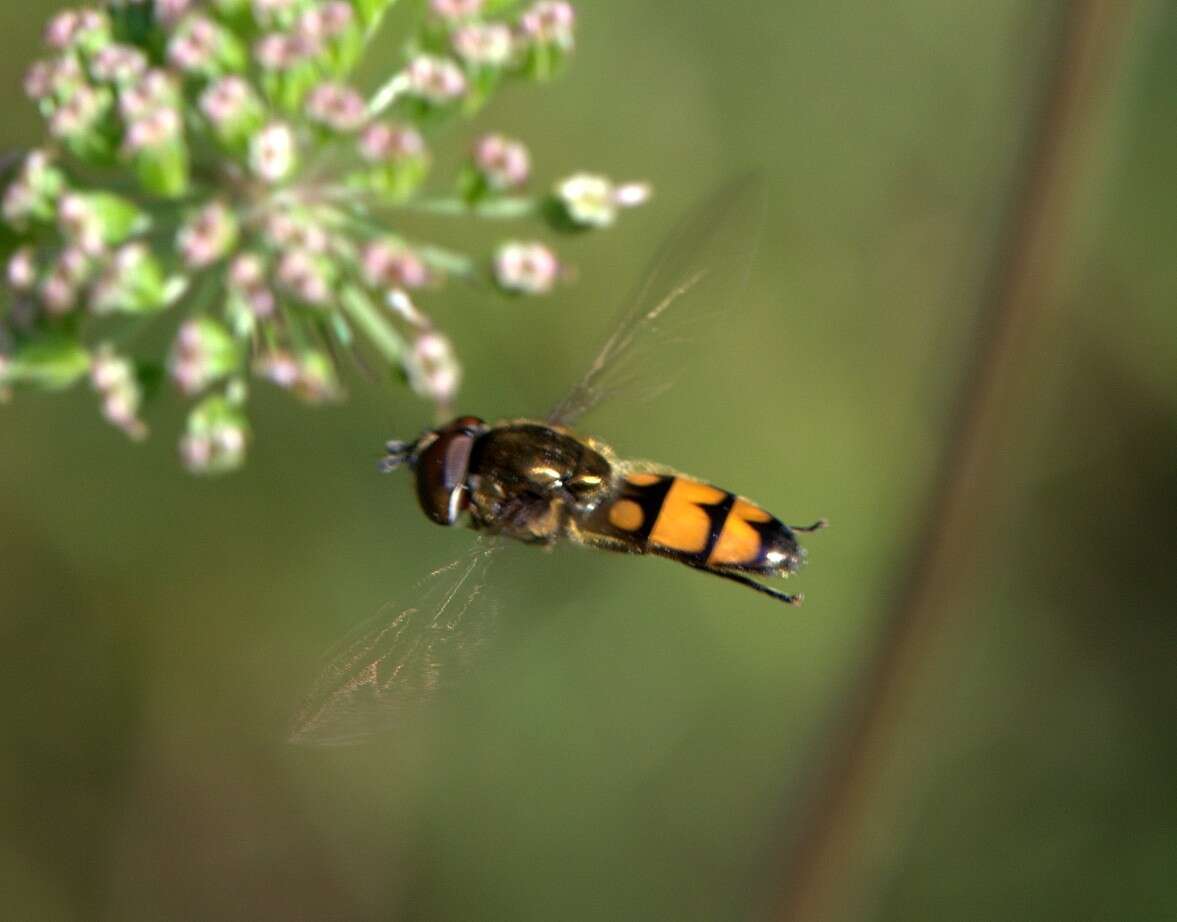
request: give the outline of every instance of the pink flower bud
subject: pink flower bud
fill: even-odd
[[[466,92],[467,84],[465,76],[460,68],[453,62],[447,59],[425,54],[416,57],[408,64],[407,75],[411,93],[434,104],[442,105],[458,99]]]
[[[155,15],[158,21],[168,28],[173,28],[194,8],[198,0],[154,0]]]
[[[526,183],[530,170],[530,158],[526,147],[521,143],[497,134],[482,136],[475,142],[473,157],[475,165],[491,187],[497,190],[516,188]]]
[[[102,47],[94,55],[91,61],[91,71],[95,79],[115,83],[127,83],[140,77],[147,71],[148,65],[147,58],[141,50],[130,45],[110,44]]]
[[[509,61],[514,51],[514,43],[511,31],[506,25],[499,23],[482,24],[472,23],[460,28],[454,32],[452,39],[453,50],[461,59],[469,64],[481,66],[501,67]]]
[[[456,395],[461,381],[461,369],[450,341],[443,335],[434,331],[427,331],[415,339],[405,363],[410,385],[415,391],[441,405],[448,405]]]
[[[289,37],[279,33],[272,33],[263,36],[253,44],[253,56],[257,63],[265,70],[276,72],[282,71],[292,66],[296,61],[296,52]]]
[[[540,242],[509,242],[500,247],[495,258],[495,275],[499,285],[506,290],[530,294],[547,294],[553,289],[561,271],[561,266],[553,252]]]
[[[312,254],[303,250],[294,249],[284,253],[280,259],[276,271],[276,276],[279,283],[303,302],[317,306],[324,306],[330,302],[332,295],[330,282],[324,265]]]
[[[205,268],[227,255],[234,245],[237,237],[237,221],[232,211],[221,202],[213,202],[205,207],[180,229],[177,236],[177,248],[184,262],[189,269]]]
[[[216,126],[221,126],[239,119],[246,115],[257,102],[253,89],[246,80],[238,76],[233,75],[221,78],[207,88],[200,96],[199,105],[205,116]]]
[[[572,47],[574,40],[573,32],[575,15],[572,5],[562,0],[543,0],[534,5],[522,15],[520,22],[521,29],[528,38],[541,43],[557,45],[566,48]]]
[[[362,96],[354,89],[339,84],[327,83],[315,87],[308,96],[306,103],[306,111],[309,118],[339,132],[351,132],[361,128],[367,116],[366,105]]]
[[[361,258],[362,271],[367,282],[374,287],[386,289],[401,288],[413,289],[422,287],[430,281],[429,271],[419,256],[398,241],[390,240],[378,240],[364,247]]]
[[[200,15],[193,15],[184,20],[168,43],[167,56],[170,63],[181,71],[190,72],[199,72],[204,70],[215,60],[221,39],[218,27],[212,20]]]
[[[352,6],[345,0],[333,0],[323,4],[317,9],[320,19],[320,26],[323,36],[328,39],[337,38],[353,25],[354,13]]]
[[[364,130],[359,139],[359,152],[366,161],[377,163],[405,159],[424,155],[426,151],[425,143],[421,135],[414,128],[385,122],[378,122],[370,125]]]
[[[124,137],[124,153],[131,154],[157,148],[174,140],[180,133],[182,124],[179,112],[172,108],[158,108],[131,123],[126,130]]]
[[[235,258],[230,265],[228,276],[230,285],[241,291],[249,291],[265,284],[266,278],[265,264],[261,257],[253,253],[245,253]]]
[[[17,250],[10,259],[7,268],[7,277],[9,286],[16,291],[28,291],[36,284],[37,270],[35,259],[35,252],[31,246],[25,246]]]
[[[273,122],[256,135],[251,142],[249,158],[251,168],[255,174],[266,182],[275,183],[282,181],[293,171],[296,158],[296,142],[293,130],[286,124],[279,122]]]
[[[179,91],[173,78],[168,72],[158,69],[149,70],[140,80],[119,88],[119,109],[124,119],[130,122],[143,118],[159,108],[173,108],[179,99]]]

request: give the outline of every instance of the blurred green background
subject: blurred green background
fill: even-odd
[[[463,410],[491,417],[541,412],[589,357],[617,304],[682,209],[752,163],[767,165],[769,214],[750,287],[694,353],[676,390],[651,405],[607,407],[584,426],[627,455],[658,459],[752,496],[792,522],[828,516],[834,527],[810,538],[799,611],[667,563],[575,551],[512,553],[518,598],[493,657],[462,692],[371,745],[337,750],[288,747],[283,730],[328,646],[471,537],[426,523],[404,478],[373,472],[381,441],[427,424],[427,408],[403,389],[356,380],[343,407],[314,411],[264,388],[255,402],[256,445],[245,473],[209,483],[184,475],[173,451],[183,413],[171,396],[154,410],[152,440],[135,447],[102,421],[86,388],[61,398],[24,394],[0,410],[0,884],[8,919],[770,919],[827,747],[906,575],[978,328],[979,304],[1059,26],[1057,5],[1035,3],[596,0],[579,4],[579,54],[556,86],[512,90],[453,138],[455,150],[488,126],[528,139],[543,182],[581,167],[654,182],[658,198],[611,232],[565,245],[580,280],[552,300],[509,300],[452,288],[432,306],[466,362]],[[837,880],[842,916],[857,919],[1156,919],[1177,917],[1177,798],[1173,798],[1177,517],[1177,118],[1177,11],[1158,3],[1137,5],[1089,123],[1051,322],[1038,328],[981,503],[987,515],[920,665]],[[51,8],[4,2],[3,148],[35,142],[40,124],[18,89]],[[369,63],[371,76],[385,69],[398,40],[394,23]]]

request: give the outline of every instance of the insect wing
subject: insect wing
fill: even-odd
[[[469,668],[494,631],[498,611],[497,596],[488,585],[488,576],[501,545],[482,540],[470,554],[436,568],[418,583],[405,603],[389,603],[379,614],[355,630],[328,654],[326,666],[292,722],[290,740],[297,743],[340,744],[355,742],[390,728],[407,707],[419,705],[442,689],[452,687]]]
[[[758,173],[732,181],[682,219],[655,256],[641,280],[622,307],[607,338],[584,376],[548,414],[548,422],[570,425],[604,401],[622,393],[655,396],[673,384],[674,373],[668,370],[669,358],[661,347],[669,343],[691,341],[700,337],[710,321],[723,314],[746,287],[763,222],[764,206],[764,183]]]

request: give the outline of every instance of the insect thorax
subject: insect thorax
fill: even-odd
[[[470,513],[474,527],[525,541],[547,543],[560,537],[570,517],[578,518],[600,505],[612,492],[612,466],[603,454],[571,434],[538,423],[514,422],[490,428],[475,443],[469,465]]]

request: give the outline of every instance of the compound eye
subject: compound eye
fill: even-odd
[[[456,419],[449,424],[446,428],[449,430],[462,432],[468,435],[477,435],[482,433],[486,428],[485,422],[480,418],[473,416],[464,416]]]
[[[475,439],[473,435],[451,429],[440,434],[437,439],[422,452],[417,461],[416,472],[418,498],[423,511],[434,522],[444,525],[454,525],[466,502],[466,481],[471,453]]]

